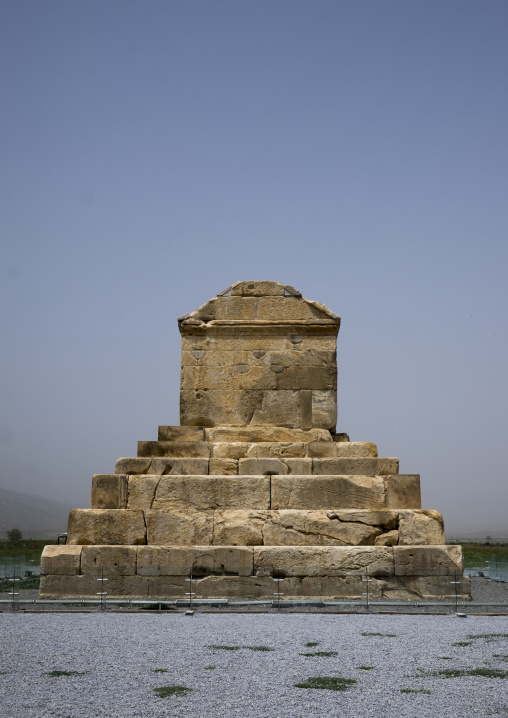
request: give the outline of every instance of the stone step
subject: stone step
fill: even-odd
[[[240,427],[215,427],[209,428],[186,426],[158,426],[158,441],[206,441],[214,443],[221,442],[245,442],[249,443],[262,442],[305,442],[322,441],[329,442],[333,439],[342,441],[347,440],[347,434],[337,434],[332,436],[328,430],[322,429],[311,429],[307,431],[282,427],[264,425],[266,426]]]
[[[138,457],[143,458],[157,457],[178,458],[199,458],[232,459],[236,460],[249,458],[377,458],[377,446],[370,442],[336,442],[332,441],[290,442],[215,442],[193,441],[173,441],[138,441]]]
[[[69,545],[45,547],[41,560],[41,585],[39,597],[45,599],[89,597],[96,599],[97,582],[102,566],[107,567],[107,598],[183,598],[189,589],[187,579],[192,566],[195,581],[193,589],[198,597],[244,597],[272,599],[277,587],[274,576],[283,577],[280,588],[285,597],[361,598],[366,589],[365,578],[367,571],[371,580],[369,592],[373,598],[453,598],[455,594],[455,574],[461,579],[463,564],[461,546],[398,546],[392,547],[370,546],[357,547],[315,546],[240,547],[228,545],[215,547]],[[470,589],[468,579],[463,578],[457,589],[459,594],[467,596]]]
[[[257,475],[261,474],[272,475],[277,474],[320,475],[338,474],[385,475],[397,473],[399,469],[399,460],[395,458],[371,457],[343,457],[322,459],[318,458],[275,458],[271,457],[238,459],[230,458],[190,458],[156,457],[145,457],[119,458],[115,465],[115,473],[144,474],[168,474],[191,475],[197,474],[224,475]]]
[[[421,509],[420,475],[402,475],[398,474],[382,476],[352,475],[300,475],[283,476],[245,475],[241,476],[219,475],[143,475],[113,474],[109,475],[94,475],[92,482],[92,508],[103,509],[127,509],[173,508],[182,511],[198,511],[236,508],[265,510],[270,509],[295,509],[316,510],[339,509]]]
[[[153,506],[166,508],[138,509],[82,509],[72,511],[69,521],[68,545],[96,544],[165,545],[307,546],[414,545],[444,545],[444,532],[442,516],[436,511],[409,510],[401,511],[369,511],[313,510],[213,510],[185,511],[174,501],[164,500]]]

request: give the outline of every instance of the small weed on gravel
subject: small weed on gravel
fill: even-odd
[[[307,647],[314,647],[319,645],[321,643],[313,641],[315,642],[308,642],[304,644],[306,648]]]
[[[470,646],[472,645],[472,641],[458,641],[460,642],[455,642],[450,645],[454,646],[463,647]]]
[[[357,670],[363,670],[367,671],[372,670],[375,668],[372,666],[359,666],[358,665]]]
[[[361,635],[364,636],[369,636],[388,637],[397,637],[397,635],[395,634],[388,634],[376,632],[362,632]]]
[[[153,672],[158,673],[167,673],[168,671],[168,669],[160,668],[156,669],[153,669]]]
[[[154,692],[161,698],[168,697],[174,695],[184,695],[189,692],[194,690],[185,686],[174,685],[172,686],[168,686],[158,687],[154,688]]]
[[[212,665],[208,665],[210,666],[206,666],[205,665],[204,670],[212,670],[216,669],[216,666]]]
[[[321,689],[339,691],[346,691],[349,687],[357,682],[355,679],[350,679],[338,677],[309,677],[305,682],[294,684],[294,687],[302,688]]]
[[[446,660],[454,660],[450,657],[445,656],[441,656],[436,658],[439,658],[437,659]]]
[[[209,645],[208,648],[215,650],[219,650],[234,651],[240,650],[240,646],[217,645]]]
[[[254,651],[258,651],[265,652],[274,651],[275,649],[270,647],[264,646],[244,646],[244,648]]]
[[[85,675],[89,672],[87,671],[83,672],[73,671],[67,671],[55,670],[46,673],[43,675],[47,675],[51,677],[74,676],[80,676]]]
[[[420,669],[416,677],[420,677],[429,676],[445,678],[472,677],[476,677],[499,678],[504,679],[508,678],[508,671],[490,668],[476,668],[472,669],[445,669],[434,671],[425,671]]]
[[[431,695],[429,694],[433,693],[429,690],[423,689],[419,689],[403,688],[405,689],[400,689],[400,692],[403,693],[409,694],[410,693],[418,693]]]
[[[486,633],[484,634],[471,634],[467,635],[467,639],[483,639],[487,641],[487,642],[491,642],[508,638],[508,633]]]
[[[300,653],[299,655],[306,657],[329,657],[334,656],[339,654],[335,651],[316,651],[318,652]]]

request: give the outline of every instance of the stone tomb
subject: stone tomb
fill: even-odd
[[[350,441],[346,433],[336,432],[337,408],[336,340],[341,320],[324,305],[304,299],[293,287],[275,282],[238,282],[195,311],[178,319],[182,340],[180,426],[159,426],[158,441],[139,441],[137,457],[118,459],[114,474],[93,475],[91,509],[70,511],[67,545],[46,546],[41,561],[41,598],[95,597],[101,586],[97,580],[103,569],[108,597],[162,599],[183,597],[189,586],[186,580],[192,567],[197,597],[274,597],[274,576],[283,576],[285,597],[361,597],[366,585],[361,579],[370,578],[369,589],[373,597],[414,599],[454,596],[456,574],[459,594],[469,595],[468,579],[462,578],[462,547],[445,545],[442,516],[437,511],[421,509],[419,475],[399,473],[398,459],[379,457],[375,443]]]

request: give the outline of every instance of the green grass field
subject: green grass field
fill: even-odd
[[[23,539],[19,541],[6,541],[0,542],[0,561],[3,557],[10,556],[17,556],[24,555],[27,560],[32,560],[37,563],[40,563],[40,558],[43,550],[46,545],[52,545],[56,543],[55,541],[41,540],[25,540]]]
[[[464,563],[466,568],[477,566],[483,564],[487,561],[493,559],[508,560],[508,544],[463,543]]]

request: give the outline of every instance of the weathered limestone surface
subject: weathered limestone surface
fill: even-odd
[[[81,570],[81,555],[82,547],[69,545],[47,545],[44,549],[41,559],[40,570],[41,576],[53,574],[58,575],[79,575]]]
[[[166,510],[150,510],[145,512],[147,543],[155,545],[180,545],[184,546],[201,545],[211,545],[213,541],[213,527],[214,521],[212,513],[200,512],[191,513]]]
[[[272,508],[318,509],[337,508],[384,509],[385,504],[384,480],[379,476],[322,476],[310,478],[306,476],[272,476]]]
[[[323,305],[306,300],[299,294],[287,294],[288,289],[276,282],[263,283],[253,296],[237,286],[257,286],[256,282],[239,282],[222,295],[211,300],[194,312],[180,318],[179,323],[182,336],[181,423],[206,427],[271,425],[296,429],[335,428],[336,419],[336,339],[341,320]],[[261,296],[262,291],[279,293]]]
[[[116,511],[95,509],[74,511],[69,531],[69,543],[76,545],[92,545],[96,543],[127,546],[132,544],[179,545],[208,544],[238,546],[261,545],[357,545],[407,545],[411,534],[416,538],[408,545],[440,545],[444,544],[441,515],[436,511],[406,510],[402,511],[337,509],[327,510],[312,507],[300,508],[268,508],[270,478],[256,477],[257,491],[250,487],[250,492],[234,491],[235,479],[224,477],[195,477],[196,501],[187,501],[184,478],[160,477],[160,482],[168,481],[176,486],[163,487],[161,500],[148,506]],[[152,482],[156,477],[133,477],[133,483]],[[200,482],[209,484],[209,491],[198,492]],[[157,495],[153,486],[145,491],[146,495]],[[144,500],[142,487],[139,492],[142,504]],[[253,508],[238,508],[251,503]],[[135,524],[139,530],[133,534]],[[222,494],[224,501],[217,500]]]
[[[375,443],[353,441],[342,431],[337,432],[337,375],[336,340],[341,320],[322,304],[304,299],[293,287],[276,282],[238,282],[195,311],[179,319],[182,347],[180,400],[181,426],[159,426],[157,440],[138,441],[137,456],[118,459],[114,474],[93,475],[91,509],[76,509],[70,513],[67,546],[46,546],[41,559],[41,598],[97,597],[97,577],[106,575],[108,598],[185,598],[191,569],[196,597],[228,597],[273,598],[275,576],[284,577],[284,597],[359,598],[364,593],[366,572],[370,577],[369,592],[373,598],[438,598],[469,594],[469,581],[462,577],[462,552],[459,546],[445,546],[443,519],[437,511],[421,509],[420,476],[399,474],[399,459],[379,456]]]
[[[67,544],[72,545],[118,544],[134,545],[146,543],[146,530],[143,512],[119,509],[107,510],[89,510],[75,509],[70,512],[68,526],[68,533]]]
[[[273,598],[273,576],[284,576],[284,595],[288,597],[359,597],[363,589],[362,579],[367,568],[372,581],[369,589],[373,598],[453,598],[456,592],[450,581],[456,573],[460,582],[457,588],[459,595],[469,596],[469,579],[461,578],[462,562],[460,547],[413,547],[411,554],[408,547],[330,547],[326,546],[276,547],[144,546],[118,547],[114,546],[74,547],[55,546],[46,548],[43,555],[44,567],[52,572],[42,574],[41,598],[50,598],[83,596],[96,597],[98,577],[104,564],[108,567],[108,596],[149,598],[174,596],[183,598],[188,587],[185,581],[192,565],[197,597],[228,597],[243,596]],[[61,564],[62,569],[58,574],[50,564],[50,550],[58,549],[61,557],[65,548],[72,548],[86,571],[77,575],[75,561]],[[421,561],[425,554],[434,568],[430,570]]]
[[[253,550],[243,547],[198,547],[186,548],[170,546],[139,547],[137,554],[137,564],[139,576],[178,576],[187,575],[192,567],[194,576],[222,574],[248,576],[253,575]]]
[[[92,478],[92,486],[91,507],[98,509],[118,509],[127,507],[127,501],[129,477],[125,474],[115,474],[113,475],[94,475]]]
[[[168,477],[162,476],[159,480],[152,506],[153,509],[173,509],[181,511],[204,511],[222,507],[237,508],[268,509],[270,500],[270,478],[262,476],[251,477],[246,481],[236,476]]]
[[[444,575],[453,576],[455,572],[460,576],[463,570],[463,560],[461,546],[451,546],[397,546],[393,548],[395,559],[395,576],[431,576]]]
[[[441,515],[438,511],[425,510],[421,511],[403,511],[399,512],[399,545],[444,544],[444,523]]]

